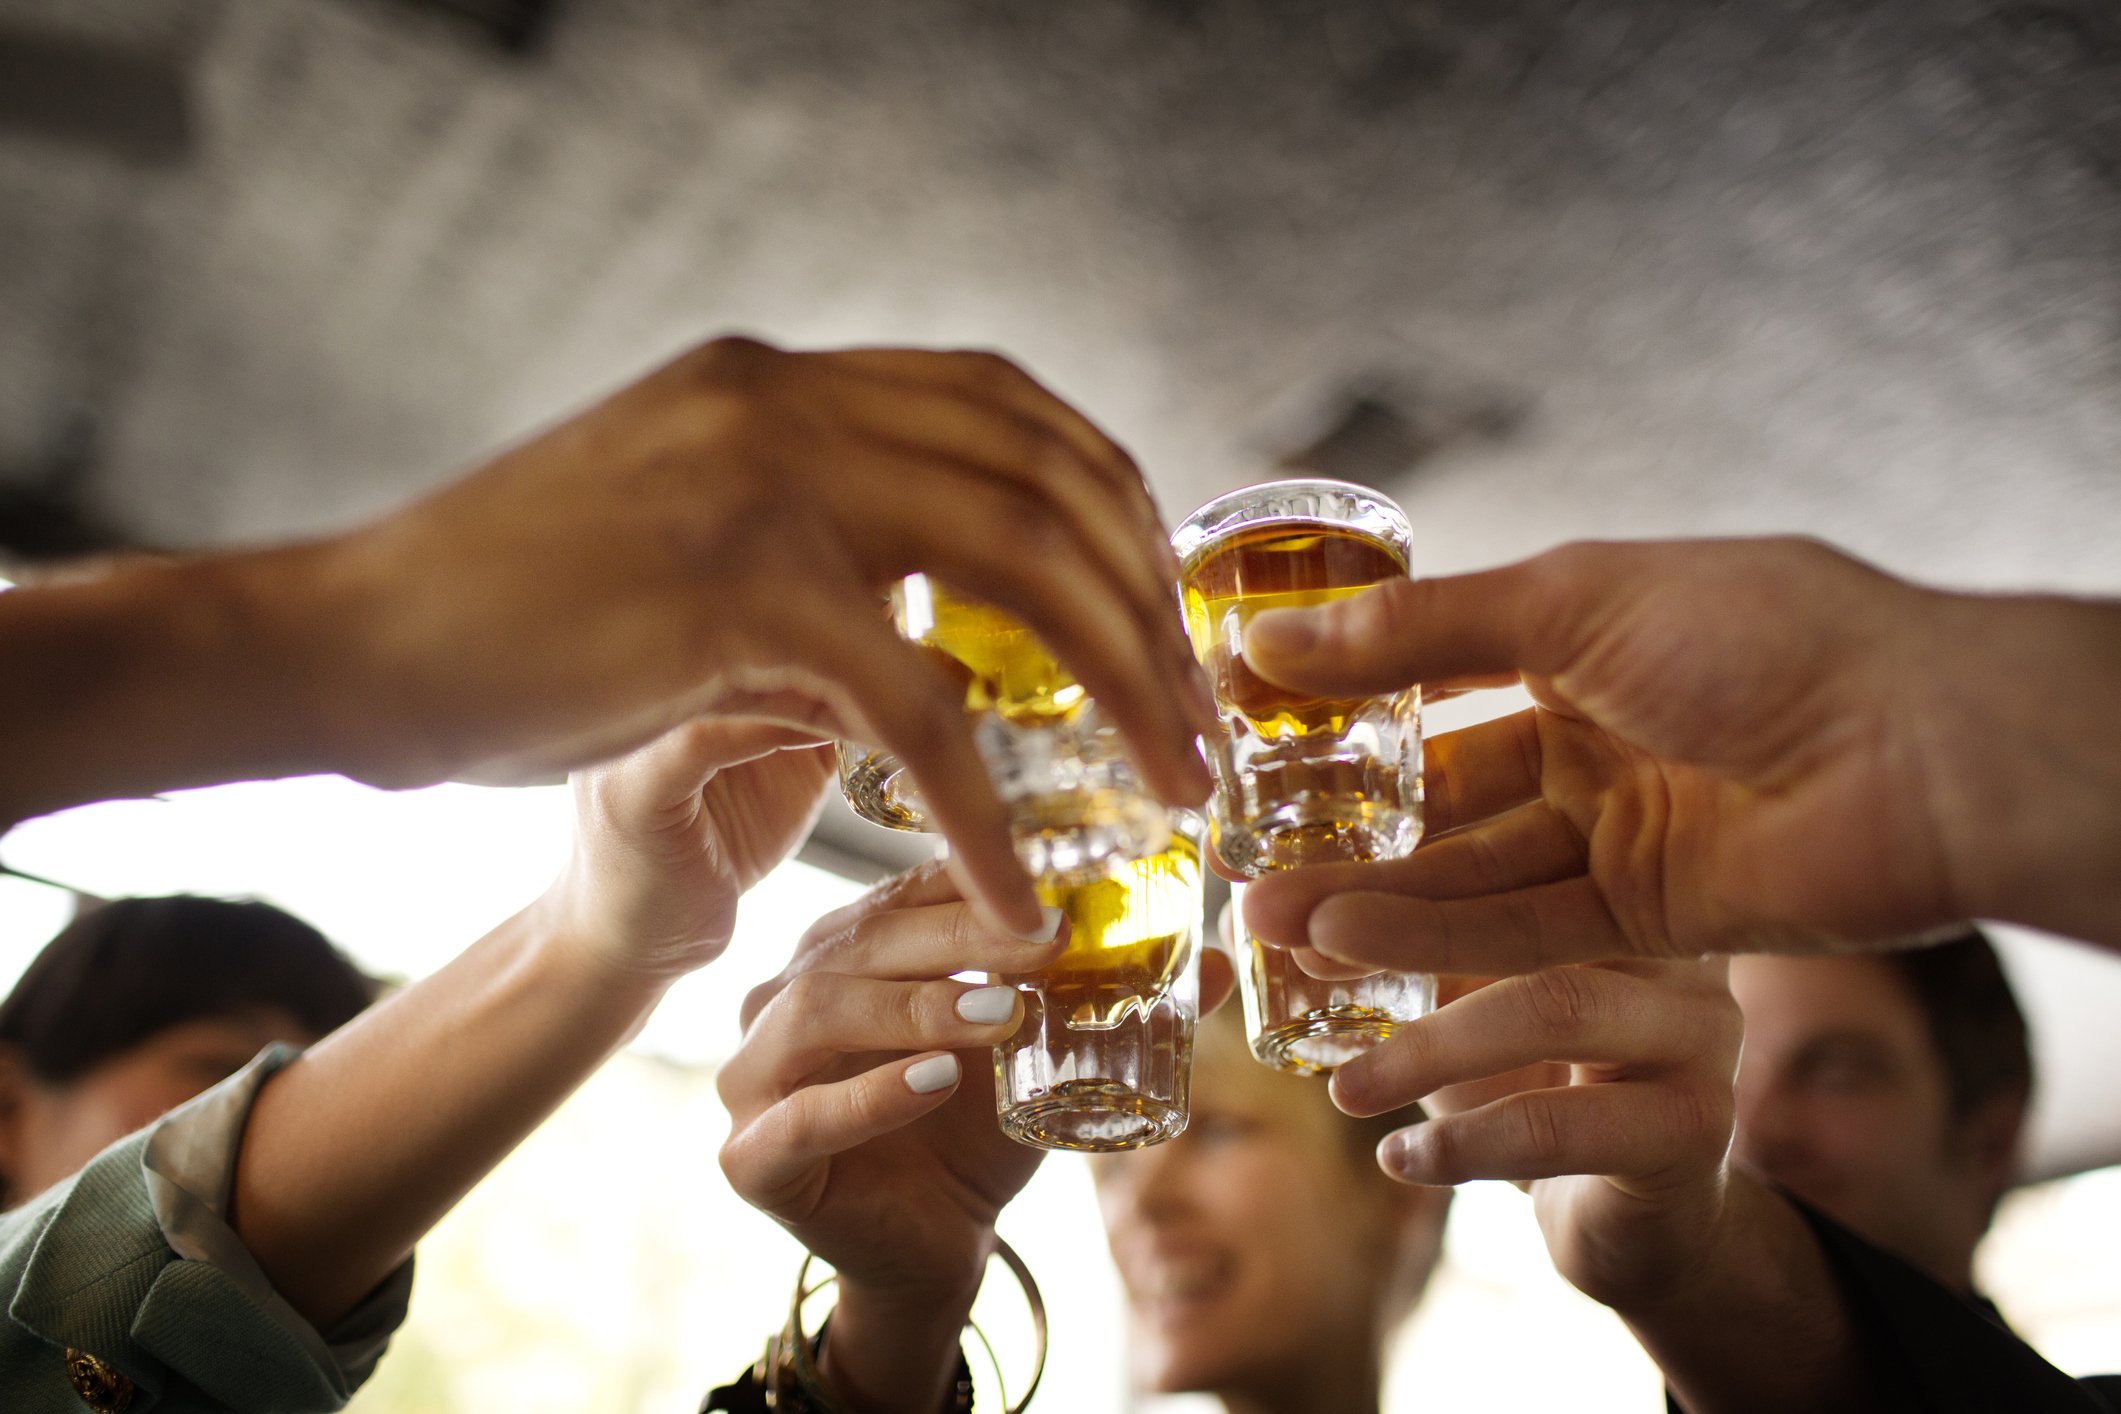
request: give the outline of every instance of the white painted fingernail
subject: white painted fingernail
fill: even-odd
[[[993,985],[979,988],[962,994],[956,1002],[956,1011],[965,1021],[981,1025],[994,1025],[1007,1021],[1014,1008],[1015,988],[1003,985]]]
[[[912,1092],[918,1094],[931,1094],[950,1087],[958,1080],[959,1064],[955,1055],[945,1054],[920,1061],[908,1067],[904,1074],[905,1083]]]
[[[1057,906],[1041,906],[1042,919],[1041,930],[1036,933],[1022,935],[1024,941],[1036,944],[1050,943],[1056,938],[1061,925],[1065,917],[1065,910]]]

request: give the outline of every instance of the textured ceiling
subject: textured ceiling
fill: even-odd
[[[1251,4],[1190,0],[905,0],[578,0],[553,6],[531,53],[507,53],[467,24],[405,0],[0,1],[0,58],[61,40],[102,64],[66,72],[140,77],[146,97],[122,112],[26,119],[0,92],[0,486],[80,502],[120,537],[201,544],[327,527],[383,508],[703,334],[737,327],[789,343],[892,341],[1000,346],[1081,402],[1138,451],[1171,517],[1319,438],[1366,448],[1368,472],[1409,505],[1423,569],[1491,564],[1570,537],[1809,530],[1930,580],[2121,590],[2121,13],[2107,0],[1657,0]],[[875,856],[890,847],[841,820],[826,837]],[[2069,1152],[2121,1156],[2121,1128],[2109,1124]]]

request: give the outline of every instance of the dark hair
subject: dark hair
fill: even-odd
[[[286,1012],[320,1037],[355,1016],[374,998],[376,986],[312,926],[269,904],[181,896],[117,899],[77,918],[42,949],[0,1006],[0,1042],[18,1046],[31,1073],[47,1083],[65,1083],[174,1026],[270,1006]]]
[[[1881,955],[1902,978],[1923,1014],[1933,1043],[1944,1064],[1954,1116],[1963,1117],[1996,1096],[2014,1096],[2022,1103],[2030,1099],[2033,1074],[2026,1021],[1991,941],[1976,927],[1936,945]]]

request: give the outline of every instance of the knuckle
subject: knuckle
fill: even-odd
[[[785,1012],[801,1017],[818,1018],[825,1008],[833,984],[828,976],[813,972],[801,972],[790,978],[775,997],[768,1002],[766,1010],[777,1019]]]
[[[1551,1099],[1538,1095],[1521,1096],[1515,1110],[1527,1158],[1544,1167],[1560,1156],[1564,1138],[1561,1120]]]
[[[813,1148],[818,1130],[814,1090],[797,1091],[762,1115],[755,1128],[758,1144],[768,1152],[807,1153]]]
[[[959,991],[953,983],[933,982],[907,985],[901,993],[906,1027],[905,1036],[910,1043],[923,1044],[929,1039],[946,1037],[957,1020],[953,1003]]]
[[[880,1090],[872,1074],[841,1088],[832,1098],[832,1128],[843,1133],[869,1134],[883,1127],[885,1117],[880,1100]]]
[[[1346,613],[1329,617],[1354,642],[1352,646],[1399,642],[1415,634],[1427,617],[1422,606],[1428,596],[1427,581],[1401,578],[1384,581],[1351,600]]]
[[[1544,1032],[1562,1036],[1575,1036],[1587,1029],[1599,1012],[1599,1005],[1585,976],[1579,969],[1557,967],[1529,974],[1522,978],[1518,989],[1533,1025]]]
[[[730,1136],[720,1147],[717,1153],[717,1164],[732,1190],[741,1195],[747,1192],[751,1169],[746,1132],[738,1131]]]
[[[749,1034],[776,998],[790,983],[782,977],[776,977],[753,987],[746,993],[740,1011],[740,1019],[744,1033]]]
[[[761,340],[745,335],[723,335],[699,344],[682,357],[681,362],[687,372],[704,382],[724,386],[750,386],[764,376],[777,360],[784,357],[779,349]]]
[[[992,349],[963,349],[954,356],[962,371],[961,375],[967,385],[977,390],[997,393],[1019,387],[1030,381],[1029,375],[1010,358]]]

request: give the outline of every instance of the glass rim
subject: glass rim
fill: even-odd
[[[1180,561],[1182,578],[1203,552],[1244,528],[1275,523],[1338,525],[1360,529],[1366,517],[1382,521],[1386,541],[1408,568],[1411,557],[1411,525],[1403,508],[1387,494],[1362,484],[1324,477],[1296,477],[1249,484],[1218,495],[1186,515],[1172,533],[1170,543]],[[1305,495],[1343,497],[1360,505],[1357,513],[1339,517],[1292,509],[1277,509],[1274,502]]]

